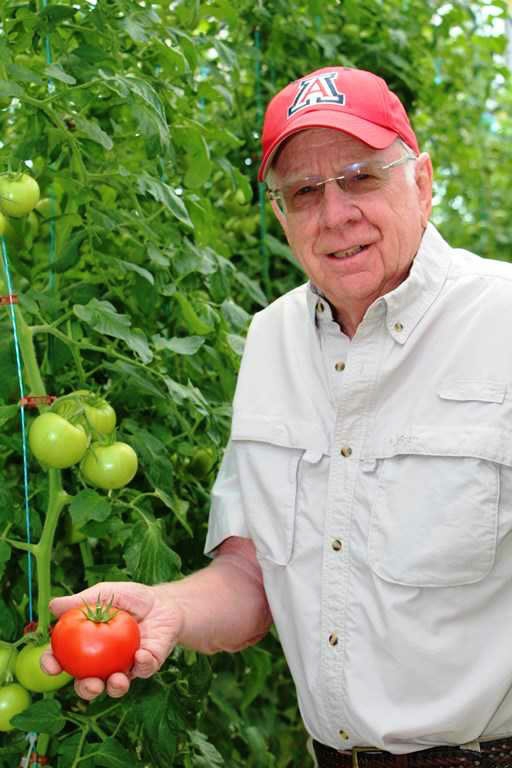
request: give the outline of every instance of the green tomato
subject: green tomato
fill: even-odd
[[[86,452],[88,445],[88,438],[82,426],[75,426],[56,413],[46,412],[37,417],[32,424],[29,433],[29,443],[31,451],[40,462],[48,467],[61,469],[69,467],[79,462]]]
[[[111,434],[115,428],[116,424],[116,414],[113,408],[104,400],[101,400],[95,405],[84,404],[85,415],[90,428],[98,434],[107,435]]]
[[[43,671],[40,665],[40,659],[43,653],[50,649],[50,642],[40,646],[29,644],[24,646],[17,656],[15,667],[15,674],[17,679],[22,686],[29,691],[40,693],[58,690],[72,680],[72,676],[65,672],[62,672],[57,675],[49,675]]]
[[[23,174],[7,174],[0,176],[0,207],[4,214],[15,217],[21,217],[33,210],[39,200],[40,192],[37,182],[30,175],[21,173]]]
[[[214,450],[210,448],[198,448],[193,454],[186,470],[197,479],[200,480],[206,478],[214,466],[216,459],[216,454]]]
[[[14,671],[16,659],[18,652],[15,647],[7,643],[0,643],[0,685],[6,682],[12,682],[14,675]]]
[[[48,219],[57,216],[59,212],[59,207],[56,200],[53,200],[47,197],[41,198],[35,207],[35,211],[43,217],[43,219]]]
[[[122,488],[132,480],[136,473],[138,466],[137,456],[134,450],[127,444],[123,442],[115,442],[110,445],[102,445],[97,442],[92,444],[81,464],[82,475],[86,482],[94,486],[107,490]]]
[[[16,683],[11,683],[0,688],[0,732],[6,732],[14,730],[15,726],[10,723],[12,717],[22,712],[30,706],[31,701],[31,697],[28,691],[20,685]]]

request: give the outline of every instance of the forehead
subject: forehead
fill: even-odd
[[[347,134],[337,130],[328,128],[310,128],[293,135],[281,147],[271,168],[279,177],[294,175],[306,176],[318,172],[323,168],[338,167],[344,164],[370,158],[379,151],[361,141]]]

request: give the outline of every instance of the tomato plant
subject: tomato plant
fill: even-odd
[[[32,423],[29,434],[29,440],[30,448],[35,457],[43,464],[47,466],[60,469],[69,467],[80,461],[86,452],[88,444],[88,438],[83,428],[79,425],[75,426],[58,414],[49,412],[39,415]]]
[[[39,201],[40,195],[39,186],[35,179],[27,174],[7,174],[0,176],[0,208],[5,215],[16,217],[21,217],[32,211]]]
[[[126,443],[117,441],[110,445],[103,445],[98,442],[92,443],[81,464],[81,473],[87,483],[105,490],[119,489],[131,482],[137,472],[138,460],[135,451]]]
[[[115,672],[127,672],[133,664],[135,653],[140,643],[140,634],[138,624],[131,614],[126,611],[98,603],[94,606],[72,608],[61,616],[53,629],[51,640],[52,650],[63,669],[76,678],[93,677],[105,679]]]
[[[24,688],[31,692],[42,693],[58,690],[71,681],[72,677],[65,672],[55,675],[49,675],[44,672],[40,665],[40,660],[43,653],[50,648],[50,642],[42,645],[27,644],[22,649],[17,656],[15,664],[15,674],[18,681]]]
[[[16,682],[0,687],[0,731],[5,732],[13,730],[15,726],[11,724],[11,718],[16,715],[27,709],[31,702],[31,697],[29,692],[23,687]]]

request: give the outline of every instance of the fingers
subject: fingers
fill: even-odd
[[[148,678],[158,671],[160,664],[150,651],[140,647],[136,652],[133,667],[131,671],[131,677]]]
[[[46,651],[41,655],[40,660],[40,666],[44,672],[50,675],[54,675],[58,674],[62,672],[62,668],[56,659],[50,651]]]
[[[73,595],[55,598],[49,604],[50,610],[58,617],[71,608],[83,605],[84,602],[94,604],[99,600],[103,602],[108,602],[112,599],[113,605],[117,607],[128,611],[140,622],[151,610],[154,600],[152,590],[145,585],[132,582],[103,582]]]
[[[85,678],[83,679],[76,679],[74,685],[75,691],[79,697],[88,701],[91,701],[101,694],[105,688],[104,682],[98,678]]]

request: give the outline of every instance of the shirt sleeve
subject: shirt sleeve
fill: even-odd
[[[249,538],[249,533],[245,517],[242,500],[235,445],[230,441],[227,446],[219,472],[211,492],[211,503],[207,535],[204,552],[210,557],[214,556],[213,551],[226,539],[233,536]]]

